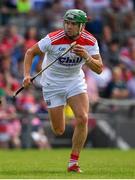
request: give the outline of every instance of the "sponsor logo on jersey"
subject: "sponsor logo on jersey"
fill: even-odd
[[[66,66],[74,66],[80,64],[80,63],[82,60],[82,58],[81,57],[77,57],[73,59],[69,57],[60,57],[58,60],[59,64]]]
[[[59,51],[65,51],[67,49],[64,47],[59,47]]]

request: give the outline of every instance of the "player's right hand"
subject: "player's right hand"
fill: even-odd
[[[31,76],[25,76],[23,80],[23,85],[25,88],[29,87],[32,82],[31,81]]]

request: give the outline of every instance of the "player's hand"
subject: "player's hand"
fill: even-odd
[[[82,46],[78,44],[74,46],[72,50],[72,52],[81,57],[85,59],[87,59],[89,55],[86,49]]]
[[[26,88],[30,86],[31,82],[31,76],[25,76],[23,80],[23,86]]]

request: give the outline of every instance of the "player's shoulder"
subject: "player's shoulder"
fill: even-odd
[[[64,31],[65,30],[57,30],[59,31],[55,31],[48,34],[48,38],[49,37],[51,41],[51,45],[60,45],[65,44],[63,45],[68,44],[72,43],[71,42],[68,38],[66,38]]]
[[[95,41],[96,39],[93,34],[92,34],[85,29],[84,29],[82,33],[83,34],[87,37],[90,37],[94,39]]]
[[[56,30],[58,31],[54,31],[48,34],[48,35],[52,42],[54,39],[59,39],[63,37],[64,37],[64,30]]]
[[[83,30],[82,34],[81,35],[82,38],[85,39],[86,42],[92,44],[90,45],[94,45],[96,42],[97,41],[95,37],[93,36],[95,35],[93,35],[89,32],[87,30]]]

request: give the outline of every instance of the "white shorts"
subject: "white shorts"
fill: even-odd
[[[52,84],[54,85],[47,83],[46,84],[42,89],[43,89],[43,96],[46,103],[49,109],[50,108],[57,107],[57,106],[66,105],[67,101],[68,98],[74,96],[78,94],[85,93],[87,92],[87,86],[85,80],[86,79],[81,80],[79,79],[75,79],[74,81],[64,84]]]

